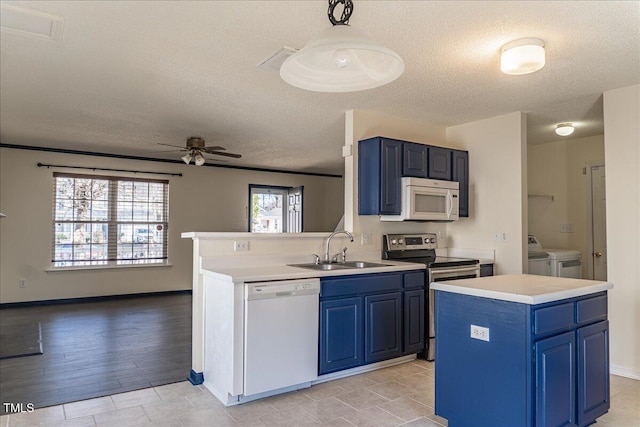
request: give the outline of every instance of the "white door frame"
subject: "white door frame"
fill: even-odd
[[[587,207],[587,228],[586,232],[587,246],[587,252],[582,261],[586,261],[587,271],[587,279],[593,279],[593,255],[594,251],[593,244],[593,214],[592,191],[593,191],[592,184],[592,167],[605,167],[605,163],[601,160],[596,162],[591,162],[587,163],[585,168],[586,172],[587,194],[586,193]]]

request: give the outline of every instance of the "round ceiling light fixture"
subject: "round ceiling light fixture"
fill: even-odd
[[[537,71],[544,67],[545,63],[545,45],[543,40],[536,38],[526,38],[513,41],[503,46],[501,50],[501,71],[506,74],[513,75],[522,75],[532,73]]]
[[[280,69],[280,75],[283,80],[293,86],[306,90],[322,92],[350,92],[375,88],[396,80],[404,71],[404,62],[398,54],[373,40],[367,34],[348,25],[348,21],[353,10],[352,0],[328,0],[329,4],[328,17],[333,26],[324,30],[311,39],[303,48],[286,59]],[[339,2],[344,4],[342,18],[338,21],[333,15],[335,7]]]
[[[566,136],[570,135],[574,132],[575,128],[574,129],[573,123],[561,123],[556,125],[555,133],[561,136]]]

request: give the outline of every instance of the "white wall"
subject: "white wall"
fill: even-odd
[[[343,179],[221,168],[188,166],[184,165],[0,148],[0,211],[8,216],[0,220],[0,299],[2,303],[190,289],[192,285],[192,253],[191,240],[180,239],[180,233],[187,231],[216,231],[247,230],[248,184],[265,184],[283,186],[305,185],[305,231],[320,231],[333,230],[343,212]],[[170,177],[169,252],[171,267],[152,267],[73,271],[47,272],[51,263],[53,169],[37,168],[37,162],[54,164],[181,173],[183,177]],[[26,288],[18,288],[19,278],[26,279]],[[88,173],[94,172],[66,169],[66,171]],[[118,173],[123,176],[133,176],[126,173]]]
[[[457,221],[446,225],[449,238],[449,246],[461,248],[478,248],[495,250],[496,274],[516,274],[525,271],[527,264],[526,232],[527,226],[527,207],[526,190],[527,186],[526,165],[526,117],[523,113],[517,112],[501,116],[447,128],[446,135],[449,144],[469,151],[470,217],[466,220]],[[506,241],[495,242],[495,232],[506,234]]]
[[[441,126],[390,116],[379,112],[356,110],[346,112],[345,135],[345,146],[351,146],[352,155],[345,157],[345,229],[358,233],[364,232],[373,234],[373,244],[381,250],[381,234],[398,233],[442,232],[444,240],[438,243],[440,247],[446,247],[446,225],[439,223],[423,223],[401,222],[396,223],[380,222],[379,216],[375,215],[358,216],[358,141],[372,137],[381,136],[430,145],[458,147],[447,144],[445,128]]]
[[[604,134],[590,137],[577,138],[528,146],[528,195],[553,195],[554,199],[535,197],[530,197],[528,201],[529,220],[528,224],[529,234],[534,234],[545,248],[578,249],[583,255],[583,261],[588,251],[587,228],[589,211],[587,206],[588,192],[588,175],[583,174],[583,169],[591,163],[604,163]],[[574,229],[571,233],[561,232],[561,224],[571,224]],[[587,263],[583,262],[583,277],[586,277]]]
[[[640,379],[640,127],[640,85],[636,85],[604,92],[604,112],[606,175],[606,189],[608,273],[608,280],[614,284],[614,289],[609,292],[609,306],[611,358],[611,372]]]

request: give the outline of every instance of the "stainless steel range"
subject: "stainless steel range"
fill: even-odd
[[[425,294],[426,323],[425,328],[425,351],[418,356],[430,361],[435,360],[434,292],[430,288],[430,283],[440,281],[479,277],[480,273],[479,259],[443,257],[436,256],[437,238],[435,233],[425,233],[423,234],[391,234],[383,236],[383,259],[402,261],[425,264],[427,268]]]

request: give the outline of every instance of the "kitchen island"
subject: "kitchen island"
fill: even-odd
[[[607,282],[528,275],[505,275],[430,284],[436,295],[436,348],[435,413],[447,419],[450,427],[479,426],[527,426],[589,425],[609,409],[609,360],[607,306],[607,290],[614,286]]]

